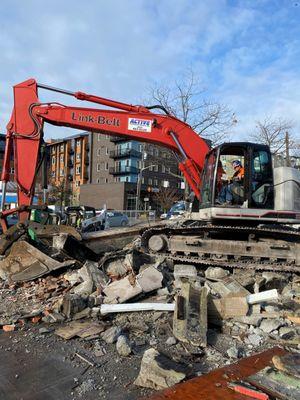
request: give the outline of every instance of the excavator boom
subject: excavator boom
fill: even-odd
[[[15,179],[18,186],[18,202],[20,209],[20,219],[24,221],[29,215],[23,208],[31,205],[34,194],[35,179],[38,167],[41,146],[43,138],[43,127],[45,122],[54,125],[69,127],[81,130],[97,132],[120,137],[124,136],[131,140],[135,140],[164,146],[177,154],[180,169],[194,193],[199,199],[200,193],[199,188],[201,180],[201,172],[203,168],[205,157],[209,149],[207,143],[193,131],[189,125],[172,116],[154,113],[146,107],[127,104],[80,92],[72,92],[39,84],[32,78],[26,81],[14,86],[14,106],[11,118],[7,128],[7,136],[3,170],[1,178],[4,184],[9,180],[10,162],[12,150],[14,154]],[[92,102],[115,109],[103,109],[76,107],[55,103],[41,103],[38,97],[38,88],[54,91],[75,97],[80,100]]]

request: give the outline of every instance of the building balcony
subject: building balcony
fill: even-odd
[[[142,157],[142,153],[136,150],[132,149],[120,149],[116,150],[110,151],[110,158],[116,159],[121,158],[129,158],[131,157],[140,158]]]
[[[109,168],[109,173],[113,175],[124,175],[133,174],[137,174],[139,173],[139,169],[133,166],[119,166],[117,167],[113,167]]]
[[[112,136],[110,139],[111,142],[115,143],[124,141],[133,140],[129,138],[124,136],[125,137],[122,137]]]

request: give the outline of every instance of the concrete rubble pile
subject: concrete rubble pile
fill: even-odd
[[[46,333],[57,336],[63,340],[82,340],[90,344],[90,359],[102,357],[109,351],[118,354],[121,358],[137,357],[139,367],[133,384],[156,390],[162,389],[194,376],[199,376],[215,368],[229,364],[236,360],[270,348],[275,345],[287,346],[296,352],[300,352],[300,279],[299,275],[247,270],[227,270],[219,267],[197,268],[193,265],[175,264],[167,259],[151,256],[142,252],[136,242],[120,251],[108,253],[98,257],[91,251],[84,252],[84,246],[68,235],[59,236],[54,239],[51,247],[40,244],[36,247],[28,241],[16,241],[10,251],[0,262],[0,325],[3,331],[22,331],[38,325],[40,334]],[[18,261],[18,251],[25,253],[25,266]]]

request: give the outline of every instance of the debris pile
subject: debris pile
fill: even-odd
[[[79,339],[90,343],[91,360],[112,352],[123,358],[130,357],[138,361],[139,369],[133,384],[156,390],[169,387],[185,379],[202,374],[276,345],[288,346],[299,352],[300,348],[300,277],[296,274],[234,270],[215,267],[201,268],[186,264],[175,264],[168,259],[151,256],[138,249],[138,242],[122,250],[98,256],[69,234],[55,235],[52,244],[22,240],[16,241],[0,262],[0,324],[3,331],[8,332],[27,329],[34,324],[39,324],[40,333],[51,333],[64,340]]]

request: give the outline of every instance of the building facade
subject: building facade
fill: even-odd
[[[118,204],[127,209],[136,209],[138,179],[140,179],[140,197],[143,208],[159,208],[155,201],[156,194],[168,188],[175,188],[182,198],[183,191],[181,186],[182,182],[177,163],[172,153],[165,148],[117,137],[94,132],[84,132],[61,140],[52,140],[48,145],[50,155],[49,182],[56,186],[63,185],[65,191],[71,193],[70,204],[83,204],[101,208],[105,202],[107,208],[116,208],[116,193],[120,193],[120,200]],[[101,196],[95,196],[95,192],[101,192]],[[111,185],[115,185],[114,189]]]
[[[56,186],[62,186],[66,192],[70,191],[70,203],[75,204],[79,203],[80,186],[89,182],[90,176],[90,135],[87,133],[83,133],[61,140],[52,140],[48,143],[50,167],[49,170],[49,183]]]
[[[178,168],[178,164],[173,155],[169,150],[162,147],[130,140],[124,137],[121,138],[97,133],[91,133],[91,147],[90,158],[91,164],[90,179],[89,183],[81,187],[80,199],[80,203],[96,207],[102,207],[103,200],[106,198],[106,204],[108,208],[115,208],[116,199],[114,197],[115,189],[107,185],[113,185],[123,191],[118,203],[122,208],[131,209],[136,209],[137,193],[137,188],[139,177],[141,182],[140,198],[142,207],[147,209],[150,208],[158,209],[157,198],[157,193],[168,188],[175,188],[178,192],[178,197],[183,197],[182,178]],[[107,193],[105,196],[95,196],[95,192]],[[95,187],[96,184],[105,186]]]

